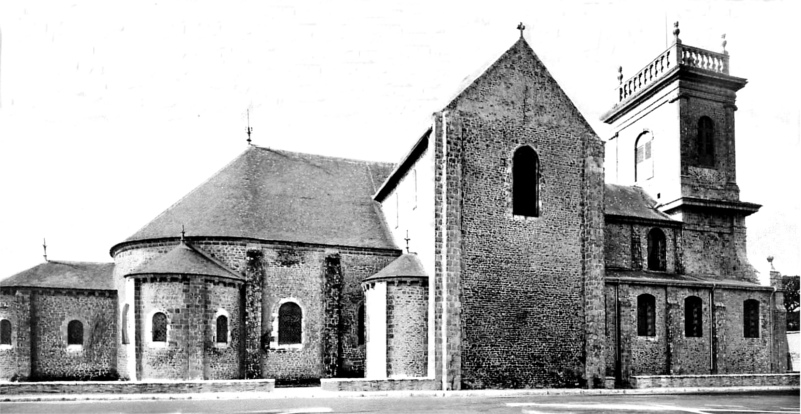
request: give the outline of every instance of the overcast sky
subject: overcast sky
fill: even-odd
[[[597,119],[615,103],[618,65],[628,78],[672,43],[672,22],[679,19],[683,43],[720,52],[720,34],[727,33],[732,75],[750,80],[738,96],[736,117],[738,181],[742,200],[765,205],[762,210],[747,219],[749,258],[764,275],[769,254],[774,255],[776,268],[786,274],[801,274],[798,191],[801,130],[798,1],[714,1],[694,2],[590,1],[542,2],[529,0],[480,2],[387,1],[121,2],[31,2],[3,0],[0,9],[0,278],[42,263],[42,238],[46,236],[50,260],[110,261],[109,248],[129,236],[246,149],[246,110],[250,109],[254,144],[280,149],[360,159],[398,162],[429,124],[430,116],[455,92],[463,78],[499,56],[518,39],[517,23],[526,24],[525,36],[542,61],[602,138],[609,138],[609,129]]]

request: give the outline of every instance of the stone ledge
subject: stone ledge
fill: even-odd
[[[321,388],[325,391],[420,391],[427,390],[431,391],[439,389],[439,384],[435,379],[427,378],[378,379],[350,378],[345,379],[337,378],[332,379],[321,379]]]
[[[269,392],[274,390],[275,379],[261,379],[257,380],[219,380],[199,381],[159,381],[137,382],[113,381],[81,382],[34,382],[0,383],[0,395],[36,395],[59,394],[175,394],[202,393],[235,392]]]
[[[646,376],[631,376],[631,382],[632,388],[642,389],[645,388],[675,388],[698,387],[733,387],[756,386],[799,386],[799,374],[796,373],[792,374],[733,374],[711,375],[668,375]]]

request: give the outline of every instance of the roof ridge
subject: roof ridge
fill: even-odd
[[[286,155],[289,154],[297,156],[300,158],[313,158],[348,162],[360,164],[383,164],[388,166],[391,165],[396,165],[396,163],[384,161],[378,161],[362,160],[358,159],[341,157],[295,151],[292,151],[267,147],[260,147],[255,145],[251,145],[256,149],[273,152]]]

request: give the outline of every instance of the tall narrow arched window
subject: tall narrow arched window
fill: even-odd
[[[302,344],[302,310],[298,304],[291,302],[286,302],[280,306],[278,318],[278,345]]]
[[[528,146],[523,146],[516,150],[513,157],[512,172],[512,182],[513,214],[522,216],[537,217],[540,215],[540,196],[539,192],[540,188],[540,164],[538,156],[534,149]]]
[[[698,163],[700,166],[714,167],[715,163],[714,127],[713,121],[708,116],[704,116],[699,119],[696,141],[696,148]]]
[[[759,305],[759,301],[754,299],[751,299],[744,301],[743,308],[744,308],[743,317],[744,326],[743,330],[745,338],[759,338],[759,320],[760,316]]]
[[[703,327],[702,300],[698,297],[694,296],[690,296],[684,299],[685,321],[685,337],[703,337]]]
[[[655,300],[654,296],[647,294],[642,294],[637,297],[637,324],[638,336],[647,336],[652,337],[656,335]]]
[[[167,342],[167,328],[168,322],[166,314],[158,312],[153,315],[152,320],[152,325],[151,329],[152,337],[152,342]]]
[[[357,316],[358,320],[358,331],[357,333],[358,345],[364,345],[365,341],[365,328],[366,330],[365,321],[365,308],[363,302],[359,307]]]
[[[635,181],[643,181],[652,178],[654,175],[654,168],[652,148],[653,141],[653,137],[651,133],[646,131],[637,138],[635,145]]]
[[[224,315],[219,315],[216,320],[216,343],[228,343],[228,318]]]
[[[10,321],[4,318],[0,323],[0,345],[12,345],[12,326]]]
[[[83,323],[77,320],[73,320],[68,323],[67,331],[68,341],[68,345],[83,345]]]
[[[648,234],[648,269],[653,270],[662,271],[666,270],[666,237],[663,231],[658,228],[652,228]]]

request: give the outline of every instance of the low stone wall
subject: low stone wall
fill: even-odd
[[[669,375],[653,376],[631,376],[631,384],[633,388],[673,388],[696,387],[730,387],[753,386],[799,386],[799,374],[740,374],[718,375]]]
[[[384,379],[368,379],[358,378],[348,379],[334,378],[332,379],[321,379],[321,385],[323,390],[328,391],[387,391],[402,390],[407,391],[430,390],[438,390],[440,383],[434,379],[424,378]]]
[[[0,395],[30,395],[53,394],[172,394],[199,393],[228,392],[271,392],[274,388],[274,379],[261,379],[259,380],[202,381],[162,382],[158,381],[146,382],[126,382],[122,381],[96,382],[36,382],[0,383]]]

